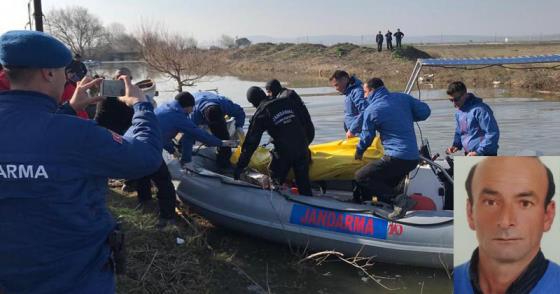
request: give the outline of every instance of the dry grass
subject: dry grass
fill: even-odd
[[[363,47],[347,43],[334,45],[329,47],[315,44],[276,44],[266,43],[251,46],[247,48],[222,52],[226,70],[231,74],[250,79],[263,80],[275,77],[290,82],[292,87],[305,82],[309,85],[328,86],[328,78],[335,69],[344,69],[364,80],[375,76],[383,78],[392,89],[399,90],[403,89],[414,66],[416,58],[437,57],[486,57],[555,54],[560,52],[560,43],[526,44],[462,45],[429,45],[404,48],[403,52],[378,52],[370,47]],[[516,70],[494,67],[481,70],[472,71],[457,69],[427,68],[423,70],[424,74],[434,74],[434,87],[445,87],[450,81],[463,80],[470,87],[492,87],[494,81],[499,81],[502,87],[533,90],[560,91],[560,72],[556,70]]]
[[[154,228],[157,221],[157,202],[140,211],[136,209],[136,194],[124,193],[114,187],[108,196],[108,205],[114,216],[122,221],[126,236],[128,257],[126,274],[117,278],[117,293],[299,293],[306,285],[305,279],[316,273],[312,267],[297,265],[298,256],[291,256],[285,247],[262,241],[248,242],[249,236],[234,236],[231,232],[214,227],[204,219],[194,214],[190,214],[183,205],[178,208],[179,215],[177,225],[161,231]],[[185,244],[177,244],[177,238],[183,239]],[[279,250],[279,254],[270,255],[275,248]]]

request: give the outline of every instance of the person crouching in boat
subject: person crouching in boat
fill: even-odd
[[[272,79],[266,83],[265,88],[268,96],[274,98],[281,97],[288,97],[293,100],[293,101],[298,108],[298,112],[302,113],[302,121],[304,124],[304,128],[309,144],[311,144],[314,138],[315,134],[315,129],[308,110],[300,96],[299,96],[295,90],[289,89],[282,87],[281,83],[276,79]]]
[[[270,173],[273,183],[277,186],[283,185],[291,168],[295,175],[296,184],[301,195],[312,196],[311,186],[309,176],[309,168],[310,156],[308,150],[309,142],[304,128],[306,124],[298,106],[289,96],[283,96],[268,100],[264,91],[258,87],[250,87],[247,93],[247,99],[257,109],[251,120],[247,134],[241,150],[241,154],[234,172],[234,177],[237,181],[248,164],[252,155],[260,143],[263,132],[267,131],[273,141],[274,147],[272,160],[269,166]]]
[[[456,124],[456,130],[452,146],[446,150],[447,155],[463,149],[466,156],[497,156],[499,136],[500,134],[497,122],[490,107],[472,93],[468,93],[465,84],[459,81],[449,83],[447,93],[450,97],[449,99],[454,105],[457,110],[455,114]]]
[[[364,89],[370,103],[364,112],[362,129],[359,142],[356,149],[355,160],[361,160],[365,151],[371,144],[377,132],[379,132],[384,150],[384,155],[381,159],[367,164],[355,173],[355,178],[357,185],[354,195],[354,200],[359,202],[374,197],[388,203],[393,203],[394,211],[389,214],[389,218],[394,219],[403,217],[408,209],[412,208],[415,202],[404,194],[397,195],[395,187],[407,174],[418,165],[419,155],[413,122],[426,120],[432,112],[427,104],[409,95],[401,93],[391,93],[386,89],[382,80],[378,78],[371,78]]]
[[[198,92],[193,95],[195,99],[195,105],[191,115],[192,120],[197,126],[202,125],[208,125],[213,135],[223,140],[231,140],[230,135],[227,128],[227,124],[225,119],[225,115],[235,118],[235,122],[236,132],[239,137],[243,137],[243,126],[245,122],[245,114],[243,108],[226,97],[209,92]],[[223,146],[218,149],[216,161],[219,167],[225,168],[230,166],[230,158],[232,154],[231,147]],[[182,141],[184,148],[192,148],[192,143]]]

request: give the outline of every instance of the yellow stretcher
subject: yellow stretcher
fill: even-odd
[[[313,145],[309,147],[312,157],[312,161],[309,174],[312,181],[329,180],[353,180],[355,171],[371,161],[379,159],[383,156],[383,146],[381,145],[380,138],[376,137],[371,145],[364,154],[363,160],[355,160],[354,157],[356,146],[359,142],[359,138],[352,138],[348,140],[339,140],[321,144]],[[258,147],[250,160],[249,167],[257,170],[262,173],[267,174],[267,168],[271,160],[271,155],[268,148]],[[239,158],[241,147],[237,147],[234,151],[231,160],[232,164],[236,164]],[[290,173],[289,177],[292,178],[294,174]]]

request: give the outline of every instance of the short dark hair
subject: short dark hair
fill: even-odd
[[[372,78],[367,81],[367,86],[371,89],[377,89],[384,86],[384,85],[383,81],[379,78]]]
[[[195,103],[194,98],[191,93],[184,91],[186,92],[181,92],[175,96],[175,100],[178,101],[179,104],[182,108],[194,106]]]
[[[460,81],[454,81],[448,85],[447,94],[451,96],[454,96],[454,94],[460,94],[462,95],[466,93],[467,91],[467,89],[464,83]]]
[[[345,77],[349,79],[350,77],[348,73],[346,71],[342,70],[335,70],[334,72],[329,79],[329,81],[335,80],[339,80]]]
[[[551,201],[555,193],[555,188],[554,177],[551,171],[538,157],[533,157],[536,159],[543,165],[546,171],[547,175],[548,183],[548,187],[545,199],[545,209]],[[467,193],[468,199],[471,204],[473,203],[472,186],[472,182],[474,175],[476,169],[478,165],[478,163],[471,167],[465,182],[465,188]]]
[[[39,69],[24,68],[16,67],[4,67],[4,69],[6,76],[11,83],[17,83],[29,81],[32,77]]]

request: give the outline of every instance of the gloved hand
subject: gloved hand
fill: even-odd
[[[234,170],[233,177],[234,175],[234,180],[239,180],[240,178],[240,176],[243,171],[244,170],[236,167]]]
[[[238,146],[239,145],[239,141],[237,140],[222,140],[222,147],[229,147],[234,148]]]
[[[236,128],[235,134],[237,137],[237,138],[241,140],[242,139],[246,136],[245,135],[244,131],[242,127],[237,127],[239,128]]]
[[[354,157],[355,160],[362,160],[363,156],[363,154],[361,154],[357,151],[356,150]]]
[[[163,146],[163,149],[167,151],[168,153],[173,155],[174,153],[175,155],[175,145],[174,147],[173,143],[170,143]]]

